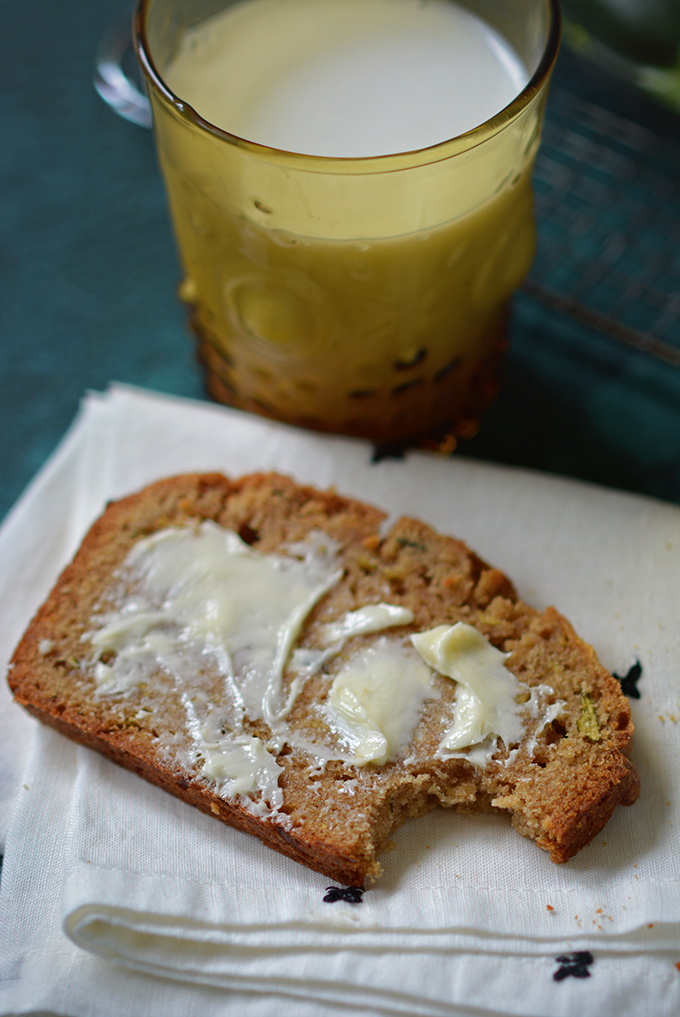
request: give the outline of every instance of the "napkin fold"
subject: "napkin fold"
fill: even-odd
[[[605,1013],[671,1015],[680,1011],[679,699],[680,509],[650,500],[518,470],[413,453],[405,460],[370,464],[370,447],[362,442],[309,434],[226,409],[114,386],[105,395],[89,394],[71,432],[8,519],[0,535],[0,593],[4,614],[0,646],[3,659],[103,503],[173,472],[220,469],[232,475],[272,468],[422,519],[463,539],[514,578],[522,596],[540,607],[553,602],[596,647],[605,666],[622,674],[638,659],[642,662],[641,699],[632,703],[643,794],[635,807],[618,810],[602,835],[565,866],[557,866],[498,816],[465,817],[441,810],[401,828],[383,861],[385,873],[359,904],[325,900],[328,881],[31,721],[0,691],[0,805],[14,802],[0,892],[0,926],[7,932],[0,956],[0,1014],[55,1013],[81,1017],[122,1012],[144,1017],[329,1013],[544,1016]],[[555,959],[589,951],[593,962],[580,965]]]

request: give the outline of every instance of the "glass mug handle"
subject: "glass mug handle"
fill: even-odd
[[[132,10],[128,9],[122,13],[118,20],[103,34],[96,52],[95,62],[94,87],[102,99],[121,117],[142,127],[151,128],[152,118],[149,100],[144,90],[145,86],[138,68],[132,40]]]

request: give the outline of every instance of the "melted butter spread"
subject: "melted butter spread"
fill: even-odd
[[[290,706],[282,701],[283,668],[311,607],[342,577],[328,537],[324,546],[318,539],[295,549],[299,557],[258,554],[235,533],[206,520],[197,528],[169,528],[139,542],[125,561],[125,570],[135,578],[134,594],[106,625],[89,636],[96,649],[116,651],[114,666],[99,663],[95,675],[102,693],[122,692],[144,680],[150,663],[182,676],[196,653],[209,660],[220,670],[241,713],[274,725]]]
[[[283,803],[278,781],[282,771],[275,757],[285,742],[318,757],[320,766],[337,757],[354,764],[376,757],[353,734],[344,740],[362,745],[361,759],[306,740],[288,727],[286,719],[305,680],[339,652],[350,637],[412,622],[410,610],[386,604],[366,605],[321,628],[322,650],[294,648],[309,611],[341,578],[336,545],[325,533],[312,533],[305,541],[286,547],[287,554],[265,555],[252,549],[233,532],[208,521],[194,527],[168,528],[136,543],[120,573],[131,592],[120,601],[118,609],[95,617],[99,627],[85,636],[95,650],[94,674],[98,696],[128,696],[136,690],[149,690],[155,702],[170,682],[180,693],[191,748],[176,748],[177,758],[212,783],[223,797],[240,797],[255,814],[276,814]],[[416,723],[420,700],[416,696],[403,700],[409,720],[387,726],[384,754],[404,739],[399,732]],[[202,676],[215,670],[224,682],[219,703],[207,694]],[[272,733],[267,742],[244,731],[245,719],[264,720]],[[404,648],[380,651],[382,681],[386,681],[388,658],[394,667],[404,654]],[[285,698],[283,692],[284,666],[297,673]],[[167,731],[163,741],[180,746],[182,735]],[[424,676],[427,671],[412,652],[407,652]]]
[[[409,743],[420,716],[424,702],[435,694],[431,686],[432,675],[429,668],[406,645],[383,638],[351,658],[334,679],[328,699],[327,712],[332,725],[349,743],[357,762],[362,765],[368,763],[382,764],[395,757],[403,747]]]
[[[282,770],[261,739],[255,736],[243,734],[228,740],[223,739],[215,743],[204,743],[204,763],[200,772],[202,776],[216,783],[218,794],[228,797],[237,796],[252,796],[259,792],[263,808],[278,809],[283,805],[283,793],[277,782]]]
[[[492,740],[500,737],[508,749],[521,741],[524,731],[521,706],[517,701],[522,688],[516,677],[503,665],[507,655],[493,647],[476,628],[461,622],[451,626],[443,625],[411,637],[412,643],[425,662],[441,674],[458,682],[455,718],[444,734],[437,753],[442,759],[460,754],[462,750],[488,744],[468,757],[481,766],[490,759],[496,747]]]
[[[261,555],[232,532],[207,521],[195,527],[167,528],[136,544],[121,570],[133,592],[120,604],[120,609],[98,618],[104,625],[87,635],[99,658],[93,670],[99,696],[128,694],[138,687],[163,689],[162,675],[180,689],[191,744],[189,749],[177,749],[179,759],[217,787],[217,793],[225,797],[238,797],[253,814],[275,816],[285,824],[288,818],[277,813],[284,801],[277,781],[282,771],[274,755],[278,747],[243,731],[244,718],[264,719],[274,733],[281,725],[301,685],[295,681],[285,702],[283,694],[283,669],[310,609],[342,578],[334,543],[325,534],[312,534],[304,543],[289,547],[289,555]],[[200,684],[207,667],[217,671],[224,683],[221,702],[212,702]]]
[[[505,657],[469,625],[442,626],[411,636],[412,646],[400,635],[384,636],[361,648],[343,663],[319,712],[330,729],[329,743],[308,739],[287,721],[304,682],[340,653],[348,639],[412,623],[414,615],[409,609],[384,603],[363,606],[316,630],[319,647],[296,647],[306,616],[343,575],[334,541],[319,531],[273,555],[260,554],[231,531],[208,521],[198,525],[166,529],[138,542],[126,559],[119,578],[129,591],[115,609],[92,619],[96,627],[84,636],[94,648],[93,670],[98,696],[138,696],[143,705],[137,717],[153,714],[159,743],[179,762],[212,784],[223,798],[237,797],[250,812],[287,824],[279,778],[283,771],[276,758],[285,744],[308,753],[322,769],[329,760],[341,760],[351,765],[382,764],[395,759],[411,742],[426,701],[438,696],[433,671],[458,682],[453,720],[445,732],[436,755],[444,760],[461,754],[476,765],[485,766],[503,739],[508,749],[522,741],[526,716],[543,719],[534,736],[562,710],[559,702],[539,711],[539,700],[553,692],[545,685],[528,692],[504,665]],[[184,723],[164,722],[163,703],[178,700],[184,712]],[[270,733],[266,740],[246,731],[244,722],[264,720]],[[284,668],[289,672],[289,686],[284,693]],[[215,674],[222,688],[215,694]]]

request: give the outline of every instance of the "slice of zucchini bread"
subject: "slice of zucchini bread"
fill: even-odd
[[[359,502],[303,486],[277,474],[256,474],[233,481],[217,473],[165,479],[106,507],[27,630],[10,664],[9,681],[16,700],[36,717],[184,800],[338,882],[360,887],[380,874],[379,854],[402,821],[438,807],[508,811],[519,833],[535,840],[557,862],[567,861],[602,829],[617,804],[631,805],[639,794],[638,774],[628,757],[633,731],[630,709],[617,681],[599,663],[594,652],[552,607],[540,613],[519,600],[510,581],[460,542],[404,517],[382,536],[383,512]]]

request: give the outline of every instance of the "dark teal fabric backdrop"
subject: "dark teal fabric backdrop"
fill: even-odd
[[[120,14],[120,0],[0,0],[0,70],[3,98],[0,107],[0,332],[2,348],[0,379],[1,517],[64,434],[85,389],[102,389],[113,379],[167,392],[204,399],[202,381],[175,294],[179,271],[150,133],[118,118],[103,104],[92,87],[94,53],[101,34]],[[478,435],[461,450],[464,455],[547,470],[680,502],[680,370],[630,349],[566,318],[520,293],[516,300],[504,390]],[[557,72],[561,84],[666,133],[680,135],[679,121],[564,53]]]

